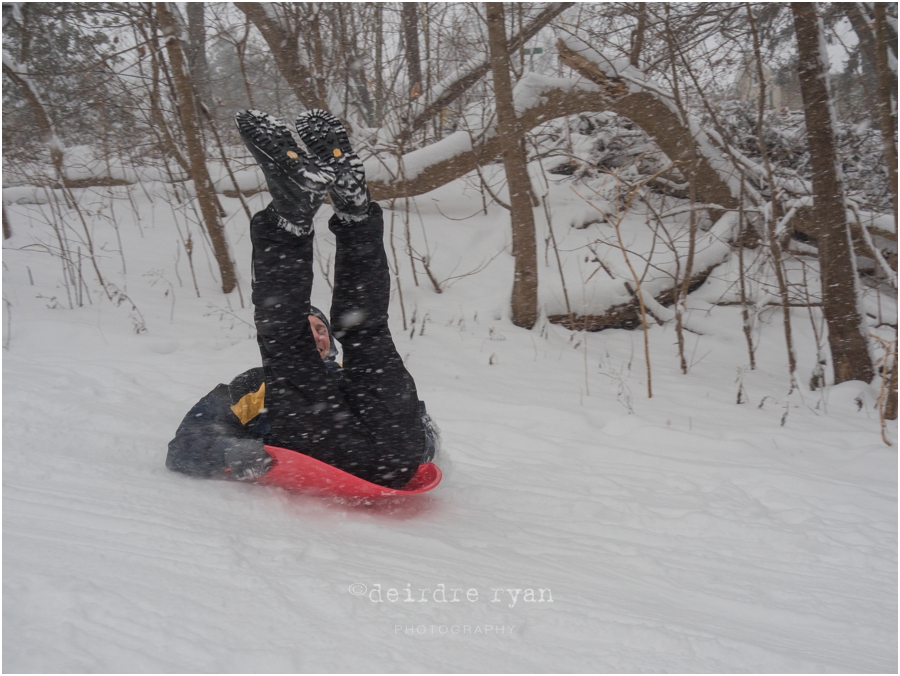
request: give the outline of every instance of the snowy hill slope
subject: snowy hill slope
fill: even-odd
[[[531,332],[511,326],[506,309],[512,276],[507,215],[495,206],[482,215],[480,200],[460,181],[416,200],[409,231],[420,254],[427,245],[438,281],[484,268],[433,291],[421,271],[415,287],[404,248],[401,204],[392,211],[403,298],[393,297],[392,324],[397,344],[444,436],[444,483],[430,495],[365,507],[250,485],[189,479],[164,469],[166,445],[187,409],[209,389],[258,363],[250,309],[218,293],[200,236],[194,258],[202,298],[197,298],[171,222],[175,216],[153,188],[133,194],[142,218],[129,215],[121,192],[115,202],[122,254],[102,195],[93,227],[105,270],[141,313],[93,295],[93,304],[73,310],[47,307],[66,304],[57,258],[25,246],[49,239],[37,205],[7,205],[15,235],[4,247],[3,565],[4,671],[302,672],[307,671],[767,671],[885,672],[897,670],[897,452],[880,440],[873,388],[857,382],[789,395],[779,315],[766,313],[758,327],[758,369],[749,371],[737,307],[712,307],[714,280],[694,295],[695,322],[704,332],[690,335],[691,372],[681,375],[671,327],[651,328],[654,398],[648,399],[641,332],[608,331],[584,337],[543,322]],[[236,201],[227,201],[229,238],[249,297],[249,245],[245,218]],[[814,338],[804,311],[794,311],[801,373],[810,374],[815,362]],[[579,202],[566,187],[554,186],[551,197],[558,236]],[[324,208],[317,225],[323,261],[331,249]],[[313,303],[328,308],[328,286],[321,279]],[[552,254],[541,281],[554,293]]]

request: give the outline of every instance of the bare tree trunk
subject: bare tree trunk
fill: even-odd
[[[885,419],[890,420],[897,420],[898,406],[898,364],[898,355],[896,351],[897,342],[894,342],[895,352],[892,357],[892,362],[888,378],[887,391],[887,398],[884,415]],[[890,358],[889,354],[886,358]]]
[[[213,108],[209,67],[206,54],[206,37],[204,12],[205,2],[189,2],[186,7],[187,11],[187,35],[186,54],[189,74],[197,105],[205,107],[207,112]],[[224,218],[227,214],[216,197],[216,202],[220,217]],[[200,130],[204,145],[204,156],[207,142],[202,124]],[[210,116],[207,120],[210,125],[214,125],[214,121]],[[214,184],[210,186],[214,194]],[[213,130],[213,136],[218,135]]]
[[[896,231],[898,219],[898,191],[897,152],[895,142],[895,121],[892,108],[891,81],[896,85],[896,76],[892,77],[888,63],[888,26],[886,18],[884,3],[874,3],[876,43],[875,48],[875,63],[878,83],[877,92],[877,97],[885,160],[888,168],[889,183],[892,190],[894,222]]]
[[[152,70],[151,77],[151,86],[149,90],[150,118],[153,123],[151,127],[158,136],[161,146],[174,158],[181,169],[188,174],[190,170],[189,163],[176,143],[168,127],[161,105],[161,79],[164,75],[165,62],[162,56],[162,50],[158,43],[158,17],[153,11],[153,5],[147,5],[144,14],[146,21],[138,22],[136,27],[150,49]],[[166,77],[167,83],[171,78]]]
[[[401,140],[407,141],[413,133],[426,125],[429,121],[452,103],[489,72],[492,66],[489,59],[463,74],[455,81],[443,88],[443,93],[425,106],[424,110],[415,117],[410,124],[408,129],[401,134]],[[550,3],[524,28],[522,32],[509,42],[508,51],[512,52],[519,49],[545,26],[563,11],[576,3],[563,1],[562,3]]]
[[[639,63],[642,50],[644,45],[647,20],[647,4],[642,2],[637,5],[637,24],[632,37],[632,47],[630,57],[630,64],[635,67],[640,68]]]
[[[175,23],[166,3],[160,2],[156,5],[162,34],[166,39],[166,47],[172,66],[174,84],[178,98],[179,110],[184,131],[191,176],[194,182],[200,208],[222,277],[222,293],[230,293],[236,285],[236,275],[225,236],[223,224],[220,220],[217,201],[208,172],[199,127],[199,115],[194,101],[193,90],[187,74],[185,59],[177,36]]]
[[[262,3],[246,2],[234,2],[235,6],[242,11],[250,21],[254,24],[269,46],[271,54],[281,74],[292,89],[298,100],[308,109],[320,107],[317,87],[308,69],[301,63],[297,46],[297,35],[287,30],[286,22],[279,22],[271,17]]]
[[[875,42],[873,32],[868,20],[863,14],[858,3],[854,2],[844,2],[835,4],[844,14],[850,23],[857,37],[858,43],[858,49],[861,65],[861,80],[865,95],[870,99],[876,96],[877,86],[877,81],[875,61]]]
[[[311,36],[313,56],[313,81],[315,86],[316,98],[316,108],[327,109],[327,90],[325,68],[325,55],[321,32],[321,15],[318,10],[314,10],[311,14],[307,28]]]
[[[406,53],[409,94],[409,99],[417,99],[421,95],[422,79],[418,35],[418,12],[417,3],[413,2],[402,2],[401,15]]]
[[[209,108],[212,108],[212,98],[209,65],[206,54],[206,37],[204,11],[206,3],[200,2],[188,2],[186,8],[188,27],[189,46],[188,59],[192,81],[197,95],[201,102]]]
[[[827,79],[828,69],[820,49],[825,40],[821,34],[816,3],[791,3],[798,46],[798,67],[808,139],[816,220],[816,236],[820,257],[823,311],[827,323],[836,384],[852,379],[871,382],[874,372],[864,332],[864,317],[859,308],[860,294],[849,225],[847,221],[844,190],[835,147],[833,109]]]
[[[360,57],[359,49],[352,37],[359,34],[354,12],[350,12],[350,39],[347,40],[348,44],[347,70],[348,74],[353,80],[355,84],[356,103],[365,120],[365,124],[370,127],[375,126],[375,105],[369,92],[367,79],[363,67],[364,60]]]
[[[509,53],[505,30],[504,3],[486,3],[487,21],[497,115],[498,132],[502,146],[502,156],[508,184],[512,227],[512,252],[515,259],[515,270],[511,303],[513,324],[530,330],[537,321],[538,308],[537,303],[538,278],[537,273],[537,252],[534,217],[531,199],[532,189],[527,168],[527,154],[513,103],[512,90],[509,68]]]

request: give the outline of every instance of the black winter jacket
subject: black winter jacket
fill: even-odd
[[[221,383],[194,405],[182,421],[169,445],[166,463],[168,469],[194,476],[210,478],[228,478],[227,465],[224,458],[227,451],[236,444],[254,443],[262,446],[267,443],[270,427],[266,419],[264,370],[258,366],[241,374],[227,385]],[[419,403],[426,435],[426,447],[423,451],[423,462],[431,461],[439,444],[439,430],[427,414],[424,402]],[[324,361],[329,371],[340,379],[340,367],[332,357]]]
[[[166,464],[169,469],[194,476],[226,478],[225,452],[234,444],[254,440],[262,447],[270,430],[264,410],[265,386],[263,379],[263,368],[251,369],[239,375],[227,385],[221,383],[195,404],[187,414],[178,428],[175,437],[169,444]]]

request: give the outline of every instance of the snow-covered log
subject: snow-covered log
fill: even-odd
[[[669,307],[676,301],[678,281],[678,260],[655,263],[654,273],[645,276],[640,289],[635,289],[632,283],[623,278],[621,282],[623,291],[618,297],[631,299],[611,305],[601,312],[588,313],[548,314],[548,320],[552,323],[559,324],[573,330],[599,331],[611,328],[631,329],[640,327],[642,323],[637,295],[639,293],[654,306]],[[700,287],[707,279],[716,267],[726,260],[731,250],[730,242],[738,221],[737,212],[728,211],[709,230],[698,238],[693,268],[699,272],[692,273],[688,288],[689,293]],[[650,312],[662,322],[668,317],[668,312]]]
[[[477,167],[490,161],[502,152],[495,124],[476,132],[458,131],[440,141],[397,158],[372,157],[365,162],[370,191],[374,199],[402,198],[426,193],[468,173]],[[520,129],[527,130],[552,119],[587,111],[606,110],[612,102],[608,94],[601,86],[580,79],[550,77],[532,73],[522,78],[516,86],[513,93]]]
[[[626,62],[611,62],[578,38],[566,35],[557,42],[561,59],[586,80],[547,77],[532,73],[521,79],[514,92],[517,112],[521,121],[520,129],[526,130],[552,119],[584,112],[608,110],[627,117],[646,131],[672,160],[684,159],[695,151],[700,163],[695,172],[698,197],[702,202],[721,205],[725,209],[736,208],[740,191],[739,174],[727,156],[709,138],[694,119],[683,120],[669,93]],[[500,154],[500,145],[494,125],[482,130],[459,131],[436,143],[406,154],[399,159],[374,157],[365,164],[372,193],[376,199],[408,197],[428,192],[466,174]]]

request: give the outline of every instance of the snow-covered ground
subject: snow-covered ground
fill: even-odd
[[[89,262],[82,264],[93,302],[70,311],[59,259],[33,244],[54,245],[47,205],[6,204],[13,232],[3,251],[3,670],[10,672],[570,672],[603,671],[895,672],[897,668],[897,432],[889,428],[890,448],[881,441],[873,387],[854,382],[810,392],[807,385],[817,357],[807,309],[793,310],[801,387],[790,395],[780,312],[764,311],[756,325],[757,369],[750,371],[738,308],[711,305],[728,286],[714,279],[693,295],[688,375],[681,374],[672,326],[650,329],[653,396],[648,400],[641,331],[574,334],[542,320],[532,332],[513,327],[507,309],[512,277],[507,214],[495,206],[482,215],[480,195],[460,181],[411,202],[410,235],[419,254],[428,253],[438,282],[453,277],[437,295],[420,269],[415,287],[405,246],[402,203],[391,210],[403,302],[394,290],[392,321],[396,342],[444,436],[443,483],[427,496],[358,506],[251,485],[191,479],[165,470],[166,445],[188,407],[215,385],[258,363],[249,298],[249,245],[246,218],[236,200],[226,200],[229,239],[239,266],[244,300],[218,292],[210,250],[192,224],[199,299],[172,219],[187,233],[184,211],[174,216],[158,183],[131,191],[141,217],[135,220],[124,188],[84,196],[103,273],[129,298],[116,305],[100,295]],[[591,272],[578,239],[602,237],[603,224],[571,230],[586,205],[563,184],[550,187],[553,220],[575,310],[597,304],[580,285]],[[544,305],[560,306],[558,263],[539,235]],[[325,207],[318,221],[319,249],[326,265],[332,248]],[[328,285],[321,279],[313,303],[328,308]],[[607,264],[625,270],[611,250]]]

